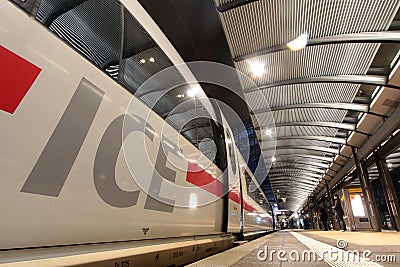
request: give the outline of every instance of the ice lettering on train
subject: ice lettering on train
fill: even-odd
[[[172,182],[175,182],[176,172],[171,169],[167,167],[167,163],[168,159],[167,157],[169,153],[177,153],[176,149],[169,146],[162,146],[161,143],[158,152],[156,162],[155,169],[153,173],[149,191],[144,208],[146,209],[162,211],[167,212],[173,212],[175,202],[176,201],[159,196],[163,179],[167,179]],[[154,196],[155,198],[151,197]]]
[[[136,205],[139,197],[139,190],[130,192],[122,190],[117,183],[115,173],[118,155],[122,147],[124,141],[121,137],[121,134],[125,115],[120,115],[109,125],[101,140],[96,154],[93,173],[95,187],[98,194],[103,201],[112,206],[120,208],[124,208]],[[146,122],[142,119],[136,116],[129,116],[125,119],[135,122],[133,123],[129,123],[129,132],[133,132],[137,131],[142,132]],[[145,135],[152,141],[155,135],[150,131],[146,131]]]
[[[79,152],[88,132],[105,93],[84,78],[78,87],[34,167],[20,192],[49,196],[58,197],[62,189]],[[125,191],[118,186],[115,173],[118,156],[126,137],[133,132],[144,133],[146,138],[153,142],[154,136],[154,129],[144,120],[138,116],[123,114],[114,119],[108,127],[102,137],[97,150],[94,163],[93,176],[95,188],[100,198],[111,206],[121,208],[136,206],[141,190],[131,191]],[[175,149],[166,149],[160,144],[150,187],[151,192],[157,200],[148,195],[145,205],[145,209],[167,212],[173,212],[175,201],[159,196],[163,178],[175,183],[176,172],[166,166],[168,160],[166,153],[176,153]],[[121,138],[124,121],[128,128],[123,128],[126,134]]]
[[[121,149],[125,140],[131,133],[136,132],[143,133],[150,141],[154,141],[154,129],[143,119],[134,115],[121,115],[110,124],[102,138],[96,155],[93,173],[96,191],[102,200],[113,207],[124,208],[136,205],[139,197],[140,190],[130,192],[122,190],[118,185],[116,181],[115,170],[117,163],[118,154]],[[160,143],[148,194],[144,208],[149,210],[153,210],[167,212],[173,212],[175,201],[159,196],[163,180],[166,179],[175,183],[176,176],[176,172],[167,167],[167,154],[172,153],[176,154],[176,150],[168,146],[163,147]],[[124,127],[123,139],[119,138]],[[132,163],[135,169],[141,168]],[[135,174],[131,173],[132,177]]]
[[[29,176],[22,188],[21,192],[57,197],[61,191],[84,141],[94,119],[104,95],[104,92],[85,79],[82,79],[79,85],[62,116],[41,154]]]

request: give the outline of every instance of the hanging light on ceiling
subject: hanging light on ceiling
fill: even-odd
[[[250,69],[254,76],[259,77],[261,77],[265,72],[265,65],[259,62],[251,62],[250,65]]]
[[[308,40],[308,33],[304,33],[292,41],[287,43],[287,46],[290,50],[295,51],[302,49],[307,46]]]

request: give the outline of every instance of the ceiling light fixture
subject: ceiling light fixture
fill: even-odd
[[[257,77],[261,77],[265,72],[265,65],[259,62],[251,62],[250,65],[250,69],[253,74]]]
[[[155,62],[155,59],[152,57],[150,57],[149,61],[151,62]]]
[[[140,62],[141,63],[143,64],[147,61],[145,59],[141,59]]]
[[[302,49],[307,46],[308,40],[308,33],[304,33],[292,41],[287,43],[287,46],[290,50],[295,51]]]
[[[268,129],[264,132],[269,136],[273,135],[272,134],[272,130],[270,129]]]
[[[275,162],[276,161],[276,157],[274,156],[271,158],[272,162]]]

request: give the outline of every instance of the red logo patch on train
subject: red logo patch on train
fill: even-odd
[[[30,62],[24,59],[11,51],[0,45],[0,77],[1,75],[0,84],[0,110],[13,114],[27,93],[39,74],[41,69]]]

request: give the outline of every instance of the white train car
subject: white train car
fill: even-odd
[[[247,165],[245,161],[240,154],[238,154],[240,166],[242,166],[241,183],[241,191],[243,200],[242,207],[243,214],[242,221],[243,228],[241,230],[241,238],[247,239],[251,239],[273,229],[274,229],[273,210],[258,182]]]
[[[272,230],[272,216],[246,190],[252,176],[232,142],[226,142],[232,134],[223,117],[203,98],[196,102],[210,118],[221,117],[222,126],[207,119],[217,148],[217,154],[209,157],[191,134],[202,132],[197,128],[189,128],[185,134],[174,123],[185,117],[184,111],[177,120],[167,123],[162,115],[163,106],[173,105],[176,94],[188,88],[183,86],[167,91],[175,93],[173,99],[166,94],[156,102],[152,102],[153,93],[136,94],[141,84],[158,71],[184,62],[137,0],[63,0],[17,1],[0,1],[0,76],[0,189],[2,218],[0,224],[0,265],[55,266],[91,265],[96,266],[158,266],[181,265],[232,247],[234,236],[252,232]],[[186,80],[193,78],[189,70],[181,67],[176,75]]]

